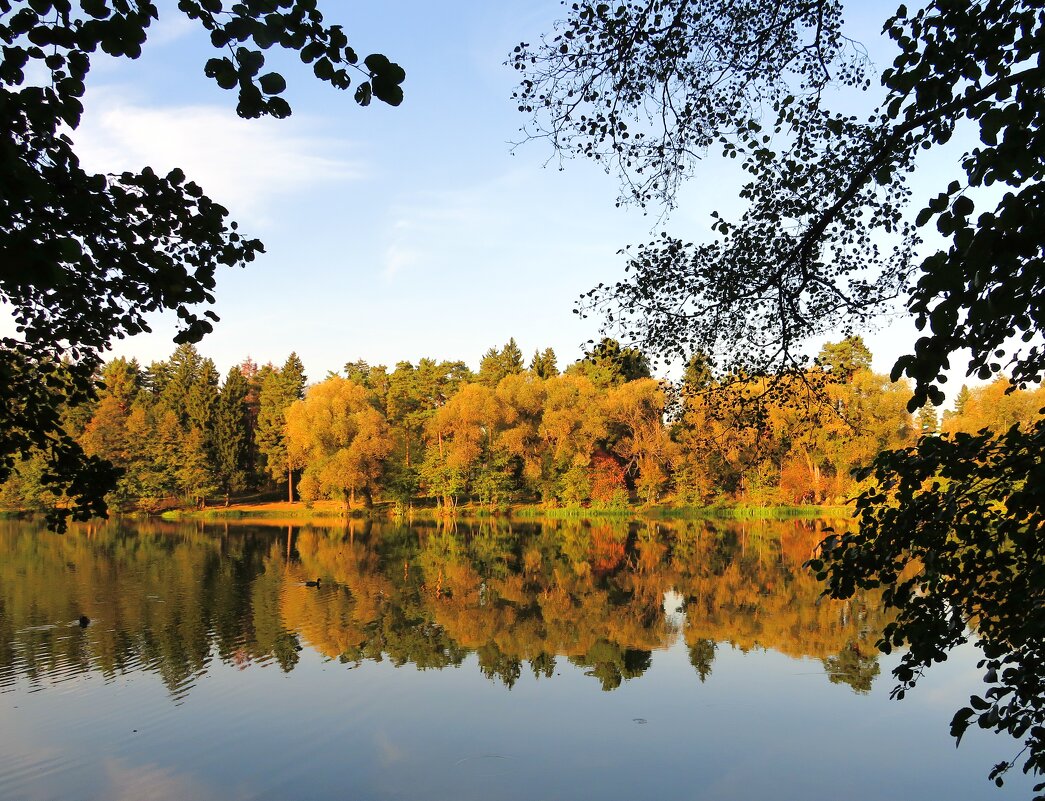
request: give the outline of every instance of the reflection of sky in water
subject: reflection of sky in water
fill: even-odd
[[[344,664],[305,646],[294,669],[285,673],[274,660],[244,660],[214,651],[178,693],[144,662],[105,677],[96,671],[62,671],[38,680],[11,676],[0,699],[0,799],[396,799],[716,799],[980,799],[1029,797],[1030,782],[1015,774],[1002,792],[985,780],[991,764],[1013,753],[1002,739],[971,730],[959,751],[946,733],[950,717],[978,685],[971,649],[935,669],[904,702],[888,701],[890,660],[866,695],[827,679],[823,661],[754,648],[746,653],[720,641],[704,681],[697,675],[683,632],[682,596],[660,595],[660,613],[677,633],[668,647],[653,650],[649,669],[607,693],[586,668],[557,658],[552,677],[537,679],[525,664],[512,689],[483,675],[474,652],[457,667],[431,671],[369,660]],[[59,633],[74,639],[91,633],[67,627]],[[2,600],[16,590],[0,585]]]

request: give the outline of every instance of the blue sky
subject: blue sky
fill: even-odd
[[[296,58],[269,49],[267,65],[284,73],[294,114],[288,121],[241,121],[235,115],[233,98],[202,75],[203,64],[212,52],[205,33],[166,3],[162,19],[137,62],[96,58],[89,80],[84,122],[74,136],[86,166],[101,170],[181,167],[267,246],[268,253],[246,269],[220,272],[216,310],[223,319],[199,347],[224,370],[247,357],[279,363],[296,349],[313,380],[355,358],[388,365],[427,356],[464,360],[474,367],[485,350],[514,336],[527,356],[537,348],[554,347],[562,365],[579,357],[583,342],[598,335],[598,321],[578,319],[572,310],[579,293],[622,274],[621,246],[644,241],[660,227],[692,240],[706,236],[711,209],[735,210],[736,169],[709,159],[683,191],[678,209],[664,224],[636,209],[616,209],[617,183],[593,164],[571,161],[563,172],[545,163],[551,154],[539,141],[511,151],[523,119],[510,100],[516,73],[502,62],[518,40],[533,41],[563,14],[557,1],[433,2],[395,0],[359,5],[328,1],[320,4],[330,22],[341,22],[359,53],[382,52],[406,68],[406,102],[395,110],[377,102],[362,110],[345,94],[318,82]],[[892,56],[878,32],[893,3],[860,3],[851,16],[851,31],[881,64]],[[174,322],[167,318],[155,322],[155,333],[121,342],[114,352],[146,362],[169,355]],[[888,320],[883,331],[867,336],[883,372],[913,339],[913,326]]]

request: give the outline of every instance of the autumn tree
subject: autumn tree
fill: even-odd
[[[135,452],[140,450],[142,442],[133,438],[128,426],[132,405],[138,397],[142,384],[141,372],[137,362],[120,358],[107,363],[101,371],[101,388],[90,418],[79,438],[80,443],[87,455],[101,457],[123,471],[114,490],[116,499],[122,502],[129,500],[138,494],[134,472],[130,470],[135,456]]]
[[[647,378],[628,382],[607,391],[603,401],[611,438],[611,447],[631,475],[636,489],[646,503],[656,502],[667,485],[675,455],[675,450],[664,423],[665,393],[657,381]]]
[[[548,380],[545,386],[545,401],[539,431],[543,444],[541,490],[544,500],[557,500],[569,503],[580,503],[590,498],[592,489],[592,461],[600,444],[607,435],[607,422],[599,391],[591,381],[582,375],[564,374]]]
[[[503,406],[503,422],[497,433],[495,445],[500,459],[504,460],[504,472],[509,491],[517,491],[532,497],[539,495],[543,464],[542,441],[540,430],[545,403],[547,382],[530,371],[507,376],[499,382],[495,391]]]
[[[444,509],[450,510],[456,507],[461,496],[481,489],[487,500],[495,502],[504,497],[508,489],[504,463],[498,459],[494,446],[497,433],[503,425],[505,413],[504,403],[489,386],[479,383],[466,383],[433,416],[427,426],[428,447],[422,473],[424,481],[441,500]]]
[[[304,399],[296,401],[286,411],[285,435],[288,465],[304,470],[300,490],[304,500],[309,501],[322,497],[334,497],[344,501],[345,509],[349,509],[357,491],[362,493],[366,507],[372,507],[375,487],[391,448],[385,418],[368,400],[366,390],[357,383],[335,375],[310,388]]]

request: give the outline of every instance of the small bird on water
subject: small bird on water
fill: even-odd
[[[314,581],[312,580],[305,581],[305,585],[309,587],[319,587],[321,583],[321,578],[317,577]]]
[[[78,620],[78,625],[82,628],[86,628],[91,623],[90,619],[85,615],[81,615]]]

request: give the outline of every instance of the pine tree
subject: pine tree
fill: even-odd
[[[871,368],[872,355],[860,335],[851,335],[836,343],[826,343],[822,348],[817,358],[817,362],[824,368],[844,379],[848,380],[858,370]]]
[[[289,463],[285,439],[286,409],[295,401],[303,398],[306,379],[303,365],[295,353],[291,353],[282,369],[269,372],[264,377],[260,392],[258,422],[256,433],[258,448],[265,458],[267,472],[277,482],[285,477],[288,484],[288,500],[293,501],[293,470]]]
[[[922,435],[936,435],[939,431],[939,421],[936,408],[931,402],[926,402],[918,411],[916,423],[919,430]]]
[[[212,448],[215,419],[218,401],[220,376],[212,359],[206,358],[201,361],[185,399],[185,416],[184,423],[190,429],[198,429],[204,437],[205,446],[209,452]]]
[[[971,394],[967,385],[963,384],[958,393],[955,399],[954,406],[954,413],[959,416],[965,413],[967,405],[970,399]]]
[[[217,483],[214,473],[212,460],[208,452],[206,437],[200,429],[193,428],[181,440],[178,450],[178,464],[175,474],[180,492],[195,501],[196,505],[202,508],[206,505],[206,496],[217,490]]]
[[[529,369],[536,377],[543,379],[547,379],[555,376],[559,374],[556,355],[553,349],[549,347],[542,352],[536,350],[532,358]]]
[[[247,485],[250,450],[250,428],[249,413],[246,400],[250,385],[240,368],[234,366],[229,372],[219,395],[215,417],[213,441],[218,483],[226,498],[227,504],[229,494],[243,489]]]
[[[510,375],[519,373],[524,370],[524,358],[521,350],[513,337],[509,341],[504,347],[501,352],[501,359],[505,375]]]
[[[174,352],[166,365],[157,365],[156,376],[163,385],[159,392],[159,402],[162,407],[173,412],[182,426],[188,425],[188,397],[201,369],[202,359],[193,344],[182,344]]]
[[[510,338],[509,342],[500,350],[491,347],[484,355],[480,364],[479,381],[491,387],[496,386],[504,377],[522,372],[525,368],[523,355],[514,338]]]
[[[570,372],[586,376],[592,383],[601,388],[615,386],[638,379],[651,377],[649,362],[641,351],[633,347],[623,347],[616,340],[607,337],[602,340],[578,362],[571,366]]]

